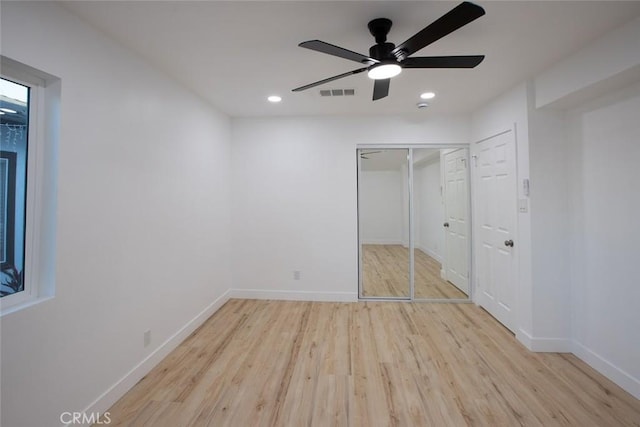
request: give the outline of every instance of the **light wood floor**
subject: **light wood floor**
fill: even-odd
[[[408,297],[410,292],[409,287],[409,250],[400,245],[362,245],[363,255],[363,270],[362,293],[364,297]],[[441,264],[417,248],[414,253],[415,272],[414,277],[414,298],[454,299],[466,299],[467,295],[450,283],[440,277]]]
[[[640,426],[640,402],[609,381],[572,355],[533,353],[527,351],[511,335],[483,310],[472,304],[442,304],[381,302],[337,303],[231,300],[225,305],[110,409],[112,426],[159,427],[215,426],[249,427],[258,426],[493,426]]]

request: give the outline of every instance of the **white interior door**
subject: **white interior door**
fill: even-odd
[[[468,161],[466,148],[445,153],[444,158],[445,195],[444,199],[445,203],[445,254],[443,266],[446,280],[452,283],[469,296],[469,240],[468,187]]]
[[[477,279],[477,302],[508,328],[513,331],[515,327],[516,248],[518,243],[514,239],[517,216],[516,162],[514,131],[508,131],[476,144],[471,148],[474,160],[476,221],[477,227],[475,248]]]

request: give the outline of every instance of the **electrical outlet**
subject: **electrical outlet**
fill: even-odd
[[[300,280],[301,278],[301,271],[295,270],[297,271],[293,271],[293,279],[296,280]]]
[[[143,339],[144,347],[146,347],[150,344],[151,340],[151,332],[150,330],[146,330],[143,334]]]

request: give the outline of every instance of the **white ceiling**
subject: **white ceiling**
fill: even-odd
[[[298,93],[291,93],[292,88],[358,68],[357,63],[297,47],[301,41],[318,39],[365,54],[374,41],[367,29],[368,20],[384,16],[394,22],[388,40],[399,44],[458,4],[458,2],[346,1],[122,1],[76,1],[63,3],[67,8],[132,49],[231,116],[374,114],[406,114],[463,113],[471,111],[508,89],[534,75],[598,37],[640,15],[640,1],[615,2],[611,1],[486,1],[475,2],[485,8],[486,15],[420,51],[416,56],[485,54],[485,61],[474,69],[450,70],[407,70],[392,80],[389,97],[371,102],[373,84],[365,74],[358,74]],[[319,89],[355,88],[357,96],[320,98]],[[427,90],[437,92],[428,109],[417,111],[418,94]],[[284,98],[280,104],[269,104],[265,97],[276,93]]]

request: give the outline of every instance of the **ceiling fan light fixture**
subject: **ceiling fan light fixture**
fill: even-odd
[[[282,101],[282,99],[280,96],[274,95],[272,95],[268,97],[267,100],[272,103],[278,103]]]
[[[299,46],[307,49],[356,62],[360,64],[360,68],[327,78],[293,89],[292,92],[299,92],[343,78],[367,71],[368,77],[374,80],[372,101],[376,101],[388,96],[391,78],[401,73],[402,68],[420,69],[441,68],[474,68],[484,60],[484,55],[445,56],[415,57],[413,55],[432,43],[470,23],[485,14],[485,10],[481,7],[468,1],[463,2],[412,36],[404,42],[398,45],[387,41],[387,37],[393,22],[386,18],[375,18],[366,25],[377,43],[369,48],[369,56],[318,40],[310,40],[302,42]]]
[[[382,63],[372,66],[368,71],[368,77],[375,80],[386,79],[394,77],[398,75],[403,69],[396,63]]]

